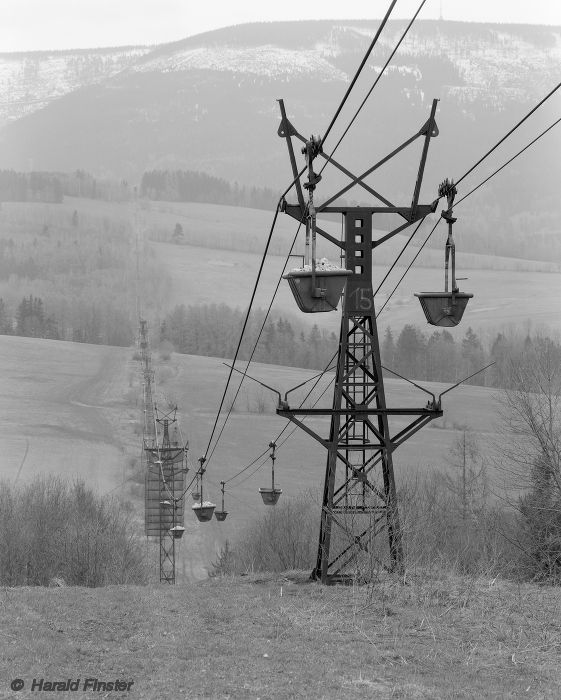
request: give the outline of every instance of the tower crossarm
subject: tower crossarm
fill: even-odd
[[[435,408],[398,408],[364,407],[357,405],[352,412],[358,414],[365,415],[407,416],[424,416],[428,417],[432,420],[443,416],[443,411]],[[293,416],[342,416],[351,413],[350,409],[344,408],[329,408],[297,408],[293,409],[279,408],[276,411],[278,415],[291,420]]]

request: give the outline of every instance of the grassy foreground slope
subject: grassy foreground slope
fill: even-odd
[[[174,700],[178,698],[238,700],[309,698],[336,700],[343,698],[424,698],[433,700],[453,698],[558,698],[561,694],[559,671],[561,589],[507,583],[494,579],[473,579],[424,574],[411,576],[406,585],[387,579],[365,588],[325,587],[307,581],[303,575],[214,579],[193,585],[133,587],[110,587],[103,589],[4,589],[0,609],[3,651],[0,662],[0,698],[36,697],[30,690],[33,679],[57,680],[78,679],[96,678],[102,681],[135,681],[129,692],[87,693],[100,697]],[[26,686],[17,694],[10,690],[10,681],[20,677]]]

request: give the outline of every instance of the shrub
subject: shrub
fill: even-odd
[[[285,500],[273,507],[269,507],[259,518],[249,524],[234,546],[235,571],[239,572],[258,571],[284,571],[294,569],[311,569],[315,561],[317,550],[320,508],[310,494],[303,494],[297,497]]]
[[[113,498],[109,499],[98,496],[79,481],[69,484],[57,477],[41,477],[26,485],[17,487],[5,482],[0,483],[0,583],[7,586],[30,585],[48,585],[50,580],[60,578],[67,584],[94,587],[110,584],[141,583],[145,581],[143,554],[132,520],[131,508]]]
[[[444,569],[463,574],[489,574],[507,576],[517,574],[521,556],[510,541],[515,523],[512,513],[481,501],[480,507],[471,509],[466,517],[462,509],[462,502],[439,473],[435,472],[421,478],[416,478],[402,484],[398,494],[399,509],[407,568]],[[221,552],[214,566],[215,573],[276,572],[298,569],[312,570],[316,562],[321,508],[318,500],[308,493],[293,499],[287,499],[268,509],[248,526],[231,549]],[[388,560],[387,532],[384,528],[354,560],[352,572],[364,581],[374,579]],[[346,515],[338,513],[339,522],[345,522],[350,533],[355,533],[364,528],[364,520],[351,513]],[[332,536],[332,554],[345,548],[350,542],[336,528]]]

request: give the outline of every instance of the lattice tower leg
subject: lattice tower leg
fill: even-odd
[[[403,571],[403,551],[392,458],[393,447],[389,431],[378,335],[373,300],[371,268],[371,247],[372,235],[371,220],[359,212],[349,212],[345,218],[345,252],[348,269],[352,261],[359,260],[355,275],[349,280],[343,306],[335,387],[331,423],[323,497],[317,560],[313,576],[326,583],[347,577],[370,573],[359,569],[381,565],[392,571]],[[387,546],[380,549],[381,533],[385,536]],[[378,409],[378,414],[366,414],[365,409]]]
[[[170,531],[170,525],[168,521],[170,510],[168,506],[160,505],[162,513],[160,524],[160,582],[175,584],[175,539],[173,535]],[[168,483],[168,487],[174,483],[173,478],[173,468],[164,468],[160,473],[160,503],[164,501],[170,501],[170,496],[162,477],[162,471],[166,476]]]

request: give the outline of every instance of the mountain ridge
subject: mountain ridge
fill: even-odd
[[[67,172],[83,169],[97,176],[139,182],[143,172],[157,169],[198,171],[250,186],[257,184],[282,192],[291,176],[284,142],[276,136],[280,116],[276,100],[284,98],[290,120],[302,134],[318,133],[329,122],[377,27],[377,22],[314,21],[243,24],[161,45],[135,48],[128,52],[65,54],[66,58],[35,65],[29,57],[20,59],[18,90],[32,103],[26,113],[0,127],[0,161],[5,169]],[[549,92],[561,70],[561,27],[481,24],[425,20],[415,23],[337,155],[350,170],[360,172],[414,134],[427,120],[432,98],[439,99],[437,118],[440,134],[431,144],[421,201],[433,201],[440,181],[445,177],[457,177]],[[484,234],[513,226],[544,235],[555,229],[561,210],[555,183],[561,179],[561,166],[550,135],[492,181],[462,208]],[[381,68],[407,23],[403,19],[388,23],[329,139],[333,144]],[[419,158],[410,148],[368,181],[393,201],[410,204]],[[490,167],[503,162],[557,116],[558,97],[549,101],[489,161]],[[323,193],[347,183],[329,168],[321,185]],[[6,81],[0,78],[0,101],[7,102]],[[0,77],[5,74],[6,57],[0,54]],[[476,184],[482,168],[465,185]]]
[[[4,99],[10,90],[27,89],[31,99],[41,93],[38,109],[53,99],[98,80],[107,80],[124,71],[173,70],[204,68],[219,70],[259,72],[252,63],[261,59],[261,66],[273,67],[282,55],[281,49],[293,49],[292,61],[275,65],[279,75],[285,74],[292,66],[312,74],[331,58],[336,59],[345,53],[360,54],[369,44],[378,22],[371,20],[303,20],[294,22],[254,22],[222,28],[161,44],[0,53],[0,100],[4,106],[0,111],[0,122],[17,119],[33,110],[8,109],[19,106]],[[484,89],[505,80],[504,57],[515,48],[522,50],[517,61],[511,55],[512,69],[506,76],[508,81],[520,79],[519,69],[531,72],[535,80],[552,66],[561,67],[561,26],[457,22],[438,20],[419,20],[412,28],[395,57],[390,71],[419,54],[421,47],[425,54],[439,55],[445,50],[449,52],[466,80],[467,87]],[[406,25],[406,20],[392,20],[380,37],[374,55],[381,49],[392,48]],[[485,47],[486,68],[472,58],[473,66],[464,54],[466,40],[479,41],[479,49]],[[74,75],[76,80],[69,82],[67,91],[63,83],[48,97],[38,87],[44,80],[49,87],[49,69],[53,81]],[[331,76],[344,81],[350,79],[352,72],[331,65]],[[248,60],[232,64],[232,58],[236,58],[236,47],[243,47]],[[177,63],[177,52],[192,51],[193,55]],[[492,40],[497,41],[497,56],[490,55],[488,45]],[[93,66],[78,58],[86,56],[101,59]],[[39,64],[65,58],[69,60],[58,65],[43,66]],[[270,49],[263,57],[251,49]],[[492,75],[498,64],[503,69],[500,75]],[[538,48],[537,38],[550,46]],[[202,60],[201,48],[207,51],[206,61]],[[322,36],[321,31],[329,29],[328,36]],[[221,52],[222,60],[216,60],[216,54]],[[18,59],[24,65],[17,66]]]

